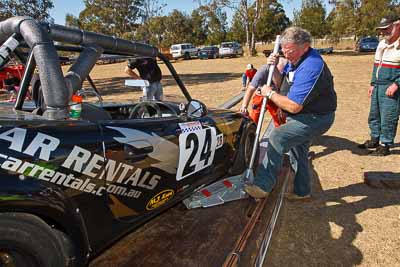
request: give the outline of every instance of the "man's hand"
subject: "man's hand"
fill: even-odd
[[[261,90],[261,95],[266,96],[271,90],[272,92],[272,90],[271,86],[264,85]]]
[[[240,107],[239,112],[244,113],[242,114],[248,115],[248,112],[247,107],[241,106],[241,109]]]
[[[393,84],[389,86],[386,90],[386,95],[390,97],[393,97],[396,92],[398,89],[398,85],[395,83],[393,83]]]
[[[374,91],[374,87],[375,86],[371,85],[368,90],[368,97],[370,98],[372,95],[373,89]]]
[[[279,53],[272,53],[268,56],[267,60],[267,64],[270,65],[277,65],[279,61]]]

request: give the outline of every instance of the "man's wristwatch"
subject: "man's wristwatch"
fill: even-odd
[[[276,92],[272,90],[268,92],[265,96],[267,99],[271,99],[272,95],[276,93]]]

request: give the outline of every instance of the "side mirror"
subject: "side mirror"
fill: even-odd
[[[197,100],[192,100],[188,103],[187,108],[187,115],[190,117],[194,117],[198,118],[206,115],[208,111],[207,112],[207,107],[201,102]]]
[[[135,79],[131,79],[133,80],[125,80],[125,86],[138,87],[148,87],[150,85],[149,81],[145,80]]]

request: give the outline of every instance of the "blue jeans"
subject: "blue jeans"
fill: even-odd
[[[247,83],[247,78],[246,74],[243,73],[242,76],[242,83],[243,87],[246,87]]]
[[[375,86],[371,96],[371,103],[368,121],[369,126],[370,130],[371,139],[375,140],[379,140],[383,144],[392,145],[394,141],[396,134],[398,122],[398,118],[400,110],[400,94],[399,89],[392,98],[386,95],[386,90],[390,84],[384,85],[375,85]]]
[[[309,169],[308,154],[312,139],[325,133],[332,125],[335,117],[334,112],[325,115],[303,114],[288,117],[286,123],[273,130],[270,136],[265,157],[257,169],[254,184],[267,192],[271,192],[276,183],[277,177],[281,168],[284,154],[289,152],[290,156],[290,161],[295,174],[294,183],[294,193],[300,196],[304,196],[310,194],[311,190],[311,185]]]
[[[163,97],[163,91],[162,84],[159,82],[153,82],[147,87],[143,88],[143,96],[144,96],[149,100],[157,100],[162,101]]]

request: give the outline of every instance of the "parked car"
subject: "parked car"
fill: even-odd
[[[221,58],[226,57],[231,57],[242,56],[243,54],[243,49],[241,45],[237,42],[222,42],[219,49],[219,54]]]
[[[371,52],[376,50],[379,44],[379,39],[376,37],[362,37],[364,38],[360,38],[356,44],[356,51],[363,52]]]
[[[199,58],[202,59],[207,59],[211,58],[215,59],[219,57],[219,48],[215,46],[207,46],[203,48],[199,51]]]
[[[190,43],[184,43],[182,44],[175,44],[171,46],[170,51],[172,55],[173,58],[176,59],[180,58],[189,59],[192,57],[197,57],[199,49]]]
[[[86,266],[93,257],[125,234],[186,198],[201,187],[230,175],[242,173],[248,165],[255,136],[255,124],[242,114],[229,110],[208,108],[205,104],[192,98],[168,59],[154,47],[144,44],[58,25],[38,22],[26,17],[14,17],[0,22],[0,44],[5,58],[19,57],[25,65],[22,84],[15,104],[0,102],[0,266],[24,266],[39,267],[62,266]],[[170,97],[175,101],[154,101],[141,98],[141,90],[131,90],[130,102],[103,102],[100,98],[81,102],[76,95],[82,96],[83,79],[87,78],[93,87],[96,80],[88,76],[94,68],[105,68],[95,64],[102,53],[139,57],[158,57],[163,61],[175,80],[179,95]],[[41,83],[42,105],[23,100],[36,66]],[[80,54],[64,77],[58,58],[58,51]],[[105,84],[103,79],[101,85],[107,89],[120,86],[120,79],[111,79]],[[132,80],[127,85],[147,86],[149,81]],[[73,100],[74,113],[69,114],[71,95]],[[55,46],[53,40],[70,45]]]

